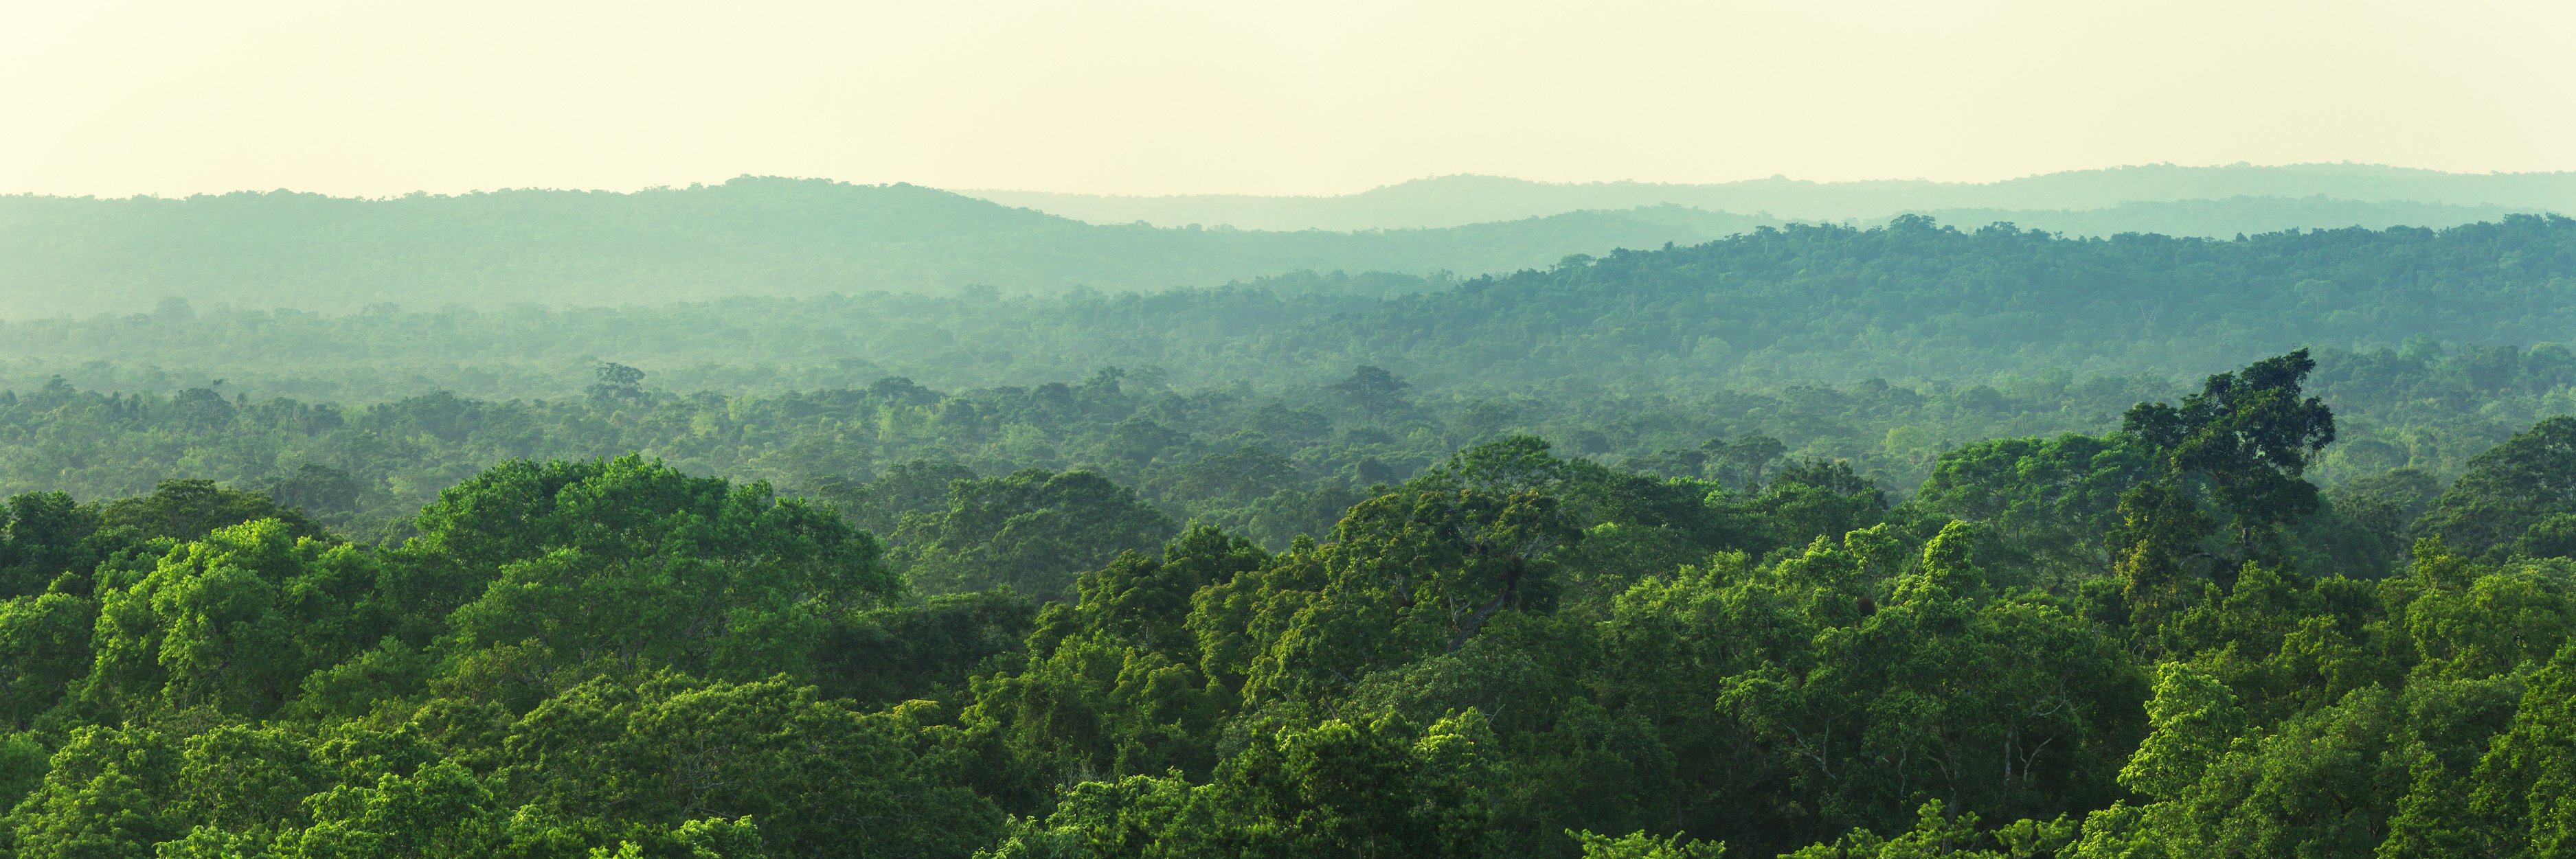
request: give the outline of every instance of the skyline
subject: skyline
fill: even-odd
[[[2104,165],[1986,179],[1947,180],[1918,177],[1858,177],[1821,180],[1780,174],[1703,182],[1676,182],[1646,179],[1549,180],[1460,172],[1421,175],[1362,187],[1306,193],[1265,193],[1224,191],[1183,191],[1164,193],[1083,192],[1033,188],[945,187],[895,179],[878,183],[833,177],[748,173],[684,182],[608,188],[538,185],[501,185],[442,191],[422,189],[378,194],[329,192],[295,187],[239,188],[171,193],[138,192],[127,194],[62,194],[39,191],[0,191],[0,195],[30,195],[40,197],[114,199],[139,198],[168,199],[235,194],[297,193],[356,200],[391,200],[409,196],[451,197],[514,191],[589,192],[624,194],[722,185],[738,179],[783,179],[878,187],[907,184],[972,197],[987,194],[1006,197],[1035,196],[1178,201],[1193,198],[1307,199],[1320,200],[1357,197],[1399,187],[1457,179],[1495,179],[1548,187],[1653,186],[1681,189],[1749,185],[1778,181],[1823,185],[1851,185],[1881,183],[1926,183],[1962,187],[1983,187],[2057,176],[2153,168],[2185,169],[2347,167],[2458,176],[2563,176],[2576,173],[2576,169],[2547,171],[2446,171],[2402,165],[2355,162],[2305,162],[2266,164],[2241,161],[2223,164],[2177,164],[2169,162]]]
[[[2576,8],[2540,3],[2454,3],[2437,14],[2393,3],[2170,4],[2139,12],[2004,1],[1916,9],[1899,4],[1355,4],[999,3],[963,12],[799,2],[723,12],[694,4],[466,3],[425,14],[296,1],[206,6],[153,1],[0,10],[0,137],[0,193],[169,196],[280,188],[355,197],[533,187],[622,191],[768,174],[965,189],[1111,194],[1346,194],[1429,176],[1481,173],[1547,182],[1925,179],[1968,183],[2133,164],[2364,163],[2468,173],[2576,170],[2576,116],[2534,107],[2576,101],[2576,53],[2563,50]]]

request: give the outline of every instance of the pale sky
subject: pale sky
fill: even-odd
[[[913,3],[183,2],[0,0],[0,192],[117,195],[288,188],[354,196],[522,187],[629,189],[770,174],[940,186],[1120,193],[1345,193],[1432,174],[1485,173],[1552,181],[1924,178],[1979,181],[2116,164],[2349,161],[2478,172],[2576,169],[2576,2],[1600,2],[917,2]]]

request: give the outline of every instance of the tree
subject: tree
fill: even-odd
[[[688,477],[662,464],[631,455],[608,461],[505,465],[450,493],[422,515],[424,535],[413,548],[452,569],[498,560],[498,577],[448,617],[448,642],[460,652],[533,644],[566,664],[600,663],[625,671],[665,666],[709,676],[748,681],[780,672],[803,674],[826,629],[857,611],[886,603],[902,588],[875,541],[836,516],[793,499],[780,500],[763,483],[738,486],[721,479]],[[435,606],[437,598],[424,595],[416,602]]]
[[[1567,833],[1581,843],[1583,859],[1722,859],[1726,849],[1723,842],[1694,841],[1677,835],[1665,838],[1655,838],[1641,831],[1619,838],[1613,838],[1584,831]]]
[[[1170,858],[1211,855],[1305,857],[1478,857],[1494,855],[1499,846],[1490,798],[1497,740],[1477,712],[1468,711],[1421,728],[1394,718],[1356,723],[1332,719],[1309,728],[1284,728],[1260,737],[1222,765],[1210,783],[1191,787],[1177,780],[1138,776],[1115,783],[1092,782],[1070,788],[1047,824],[1101,855]]]
[[[150,574],[128,588],[105,590],[100,594],[95,666],[84,691],[85,697],[139,714],[161,708],[179,709],[202,705],[248,716],[267,714],[283,703],[306,674],[352,655],[376,641],[390,625],[369,593],[377,583],[376,557],[360,548],[294,536],[288,524],[269,518],[217,530],[164,556]]]
[[[294,537],[323,537],[323,531],[297,510],[282,506],[265,494],[221,488],[213,480],[181,479],[161,482],[150,495],[122,499],[103,505],[98,514],[102,527],[133,527],[146,536],[183,541],[200,539],[218,528],[264,519],[279,521]]]
[[[963,855],[992,840],[1003,822],[999,810],[964,787],[955,762],[936,753],[933,725],[942,720],[928,701],[864,713],[781,678],[734,684],[659,674],[632,684],[596,677],[551,698],[509,727],[497,779],[509,795],[558,820],[590,820],[609,832],[645,831],[650,842],[688,838],[688,820],[752,818],[770,852],[792,856]]]
[[[1294,464],[1287,458],[1257,446],[1246,445],[1229,452],[1208,455],[1170,472],[1170,492],[1185,498],[1242,501],[1268,495],[1278,490],[1295,472]]]
[[[1023,595],[994,590],[963,594],[933,595],[920,601],[871,609],[828,630],[814,657],[814,681],[832,697],[847,698],[868,706],[889,706],[909,700],[959,700],[970,680],[980,675],[988,663],[1021,655],[1038,607]]]
[[[2552,515],[2576,513],[2576,417],[2560,416],[2546,419],[2470,460],[2466,472],[2434,501],[2419,526],[2426,533],[2440,535],[2448,545],[2472,558],[2508,552],[2516,539]]]
[[[89,674],[95,658],[91,648],[98,614],[96,601],[62,592],[12,598],[0,604],[0,715],[11,729],[21,729],[65,699],[80,679]]]
[[[1260,569],[1269,559],[1259,548],[1207,526],[1197,526],[1175,538],[1156,556],[1129,551],[1102,569],[1081,574],[1077,602],[1049,605],[1027,643],[1025,670],[979,682],[963,722],[988,726],[1037,772],[1051,776],[1095,780],[1178,771],[1203,779],[1216,762],[1214,739],[1234,700],[1226,686],[1210,682],[1201,669],[1200,647],[1188,626],[1194,594]]]
[[[2150,733],[2119,774],[2121,785],[2141,794],[2162,799],[2178,796],[2198,782],[2209,766],[2225,753],[2231,740],[2245,729],[2245,716],[2232,693],[2212,677],[2185,664],[2168,662],[2157,666],[2154,693],[2147,706]]]
[[[1979,816],[1971,812],[1947,810],[1941,800],[1930,800],[1917,809],[1912,829],[1884,838],[1865,830],[1857,830],[1831,844],[1817,844],[1785,855],[1782,859],[1930,859],[1934,857],[1958,857],[1962,859],[2023,859],[2027,857],[2066,855],[2080,830],[2076,823],[2064,817],[2045,822],[2023,819],[1990,832],[1978,830]]]
[[[1773,437],[1757,434],[1748,434],[1730,443],[1713,438],[1703,445],[1703,449],[1723,464],[1728,474],[1735,477],[1739,491],[1750,494],[1765,485],[1764,473],[1768,465],[1786,452],[1785,445]]]
[[[44,590],[56,577],[68,573],[87,573],[98,561],[94,537],[101,524],[98,509],[75,503],[67,493],[22,493],[7,500],[5,539],[0,539],[0,592],[12,596],[35,594]]]
[[[918,459],[900,463],[863,486],[841,481],[824,486],[818,494],[856,522],[863,529],[878,535],[889,536],[897,534],[906,516],[934,514],[944,510],[952,482],[978,478],[973,470],[951,461]]]
[[[2110,574],[2114,557],[2106,541],[2120,525],[2120,498],[2129,490],[2155,473],[2144,451],[2118,438],[2069,434],[2050,439],[2020,438],[1978,442],[1941,454],[1913,502],[1917,507],[1949,518],[1985,524],[2010,572],[2026,572],[2026,583],[2042,585],[2057,593],[2069,593],[2079,581]]]
[[[647,398],[641,384],[646,374],[635,368],[611,362],[604,362],[595,367],[595,381],[584,390],[593,403],[612,406],[643,402]]]
[[[1367,412],[1384,412],[1404,406],[1403,392],[1411,386],[1388,371],[1371,365],[1358,365],[1350,376],[1328,387],[1353,405]]]
[[[2202,488],[2232,517],[2236,543],[2250,552],[2259,530],[2295,522],[2317,509],[2316,487],[2299,478],[2314,456],[2336,438],[2332,412],[2316,397],[2301,398],[2301,383],[2316,365],[2305,349],[2256,362],[2237,372],[2208,376],[2201,393],[2185,397],[2179,405],[2143,402],[2124,415],[2122,430],[2156,452],[2170,478]]]
[[[306,462],[292,472],[267,483],[262,491],[280,504],[311,515],[324,514],[343,514],[355,511],[365,488],[347,471]]]
[[[1031,469],[1006,476],[951,483],[946,511],[908,521],[899,536],[899,558],[916,585],[930,592],[958,592],[1004,585],[1043,600],[1064,595],[1077,572],[1102,566],[1122,552],[1157,547],[1178,528],[1169,518],[1137,497],[1134,492],[1088,470],[1057,473]]]
[[[149,730],[85,727],[74,730],[53,757],[40,789],[7,816],[17,855],[34,859],[115,859],[152,854],[154,844],[177,838],[187,830],[172,801],[173,786],[180,764],[180,750],[161,734]]]
[[[1530,490],[1502,496],[1473,488],[1445,489],[1435,476],[1354,507],[1335,529],[1333,542],[1309,552],[1290,552],[1259,577],[1239,577],[1233,586],[1297,592],[1267,601],[1250,625],[1271,642],[1253,661],[1243,690],[1247,701],[1317,699],[1371,665],[1398,664],[1436,652],[1455,651],[1505,609],[1545,610],[1555,598],[1553,549],[1580,539],[1581,533],[1561,515],[1559,501]]]
[[[2138,484],[2122,496],[2117,569],[2125,582],[2124,599],[2149,627],[2180,607],[2203,577],[2223,580],[2246,561],[2278,561],[2283,529],[2318,510],[2317,487],[2301,478],[2306,465],[2336,436],[2332,412],[2316,397],[2301,398],[2301,383],[2315,365],[2305,349],[2254,363],[2240,371],[2209,376],[2201,391],[2176,404],[2140,403],[2124,414],[2122,433],[2150,452],[2160,473],[2156,479]],[[2212,553],[2199,545],[2213,530],[2223,531],[2229,548]]]

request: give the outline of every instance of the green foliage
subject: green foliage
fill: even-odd
[[[1209,784],[1191,785],[1174,778],[1130,777],[1118,782],[1086,782],[1068,789],[1047,825],[1080,844],[1087,855],[1167,857],[1237,855],[1296,857],[1475,857],[1493,855],[1500,846],[1486,798],[1492,779],[1494,737],[1479,714],[1471,711],[1422,727],[1387,718],[1356,724],[1331,719],[1307,729],[1283,729],[1251,741],[1247,748],[1220,766]]]
[[[813,659],[817,684],[849,698],[878,707],[910,700],[957,700],[970,678],[988,675],[993,667],[1021,656],[1037,607],[1019,594],[994,591],[931,596],[921,602],[871,609],[827,629]]]
[[[2576,512],[2576,417],[2561,416],[2547,419],[2470,460],[2466,472],[2434,502],[2420,527],[2472,556],[2507,553],[2518,546],[2530,551],[2548,552],[2559,548],[2558,537],[2564,526],[2551,518]]]
[[[2047,823],[2025,819],[1989,832],[1977,830],[1978,816],[1968,812],[1947,812],[1939,799],[1926,802],[1917,812],[1913,828],[1890,837],[1880,837],[1866,830],[1857,830],[1830,845],[1820,844],[1784,855],[1784,859],[1923,859],[1952,856],[1968,859],[2021,859],[2060,856],[2077,835],[2078,827],[2064,816]]]
[[[2157,666],[2154,690],[2146,708],[2150,732],[2119,773],[2120,785],[2140,794],[2158,798],[2173,798],[2195,783],[2244,728],[2245,717],[2232,692],[2215,679],[2182,663],[2165,663]]]
[[[70,859],[146,856],[156,844],[184,836],[187,828],[168,801],[180,766],[180,750],[162,734],[142,728],[85,727],[74,731],[54,754],[40,789],[17,806],[6,821],[14,833],[14,846],[19,856]]]
[[[1768,507],[1797,514],[1786,544],[1871,524],[1867,507],[1806,491],[1841,478],[1806,472],[1799,483],[1774,481],[1781,463],[1842,463],[1890,489],[1920,484],[1949,440],[2107,431],[2121,408],[2174,391],[2162,377],[2089,377],[2047,368],[1982,384],[1860,382],[1836,388],[1762,381],[1724,389],[1671,384],[1699,373],[1624,386],[1546,384],[1498,401],[1469,386],[1416,384],[1391,408],[1365,407],[1305,375],[1279,375],[1256,387],[1171,388],[1169,372],[1105,370],[1083,384],[931,390],[868,365],[837,365],[826,375],[649,376],[644,398],[500,402],[390,389],[360,394],[374,406],[247,400],[220,432],[204,429],[168,396],[95,394],[56,384],[0,396],[0,491],[69,490],[70,496],[31,506],[24,560],[0,543],[0,581],[13,595],[39,592],[64,571],[85,571],[144,535],[49,543],[42,533],[93,533],[79,501],[148,493],[165,474],[189,474],[301,504],[307,518],[367,543],[411,537],[417,512],[448,487],[513,458],[580,460],[642,450],[688,472],[762,481],[831,504],[893,547],[906,514],[944,514],[952,481],[1030,469],[1098,472],[1176,520],[1217,524],[1277,551],[1301,533],[1321,537],[1376,484],[1398,484],[1470,443],[1528,433],[1617,469],[1723,484],[1739,502],[1778,490]],[[2311,526],[2333,533],[2308,540],[2344,571],[2377,576],[2402,563],[2412,535],[2387,539],[2381,523],[2417,509],[2411,494],[2378,506],[2334,488],[2409,468],[2440,476],[2540,416],[2576,408],[2563,349],[2469,350],[2452,355],[2414,346],[2405,352],[2322,352],[2308,388],[2338,404],[2339,439],[2308,472],[2330,488],[2337,509]],[[2000,539],[2039,525],[2029,514],[2056,504],[2098,505],[2104,487],[2124,487],[2147,453],[2130,444],[2098,464],[2090,448],[2035,453],[2021,506]],[[2071,546],[2031,583],[2058,588],[2109,564],[2101,527],[2069,525],[2035,546]],[[1992,485],[2027,452],[1985,452],[1971,468],[1979,485]],[[657,385],[706,384],[743,393],[675,395]],[[2510,366],[2496,390],[2471,368]],[[1979,500],[1961,498],[1956,517],[1985,518]],[[2432,404],[2492,400],[2474,413]],[[817,390],[765,394],[787,384],[821,385]],[[1766,436],[1786,452],[1762,459]],[[110,384],[166,384],[105,375]]]
[[[1582,859],[1721,859],[1725,851],[1723,843],[1690,841],[1679,836],[1658,839],[1640,832],[1616,839],[1587,832],[1571,833],[1582,845]]]
[[[2015,568],[2037,574],[2015,584],[2044,586],[2061,593],[2077,581],[2106,574],[2111,570],[2112,549],[2105,541],[2119,526],[2119,497],[2152,474],[2146,453],[2121,439],[2070,434],[2051,439],[2001,439],[1969,445],[1941,455],[1914,502],[1929,513],[1989,524],[1997,552]]]
[[[5,685],[0,685],[0,701],[5,701],[5,715],[12,727],[22,728],[61,702],[77,681],[89,675],[93,660],[92,645],[97,623],[97,604],[91,599],[64,593],[17,597],[0,604],[0,677],[5,677]]]
[[[273,711],[308,673],[331,665],[372,643],[385,625],[367,596],[377,583],[377,558],[356,548],[293,536],[289,525],[272,519],[224,528],[172,551],[142,580],[126,588],[102,588],[99,600],[95,666],[82,694],[92,701],[131,713],[204,706],[252,717]]]
[[[105,505],[38,493],[13,500],[5,549],[25,591],[0,601],[0,791],[17,800],[4,825],[13,856],[970,857],[1564,857],[1851,856],[2552,855],[2570,838],[2576,561],[2536,551],[2455,551],[2431,523],[2406,558],[2387,557],[2408,510],[2508,508],[2524,483],[2494,480],[2437,490],[2402,469],[2320,496],[2306,480],[2330,425],[2295,354],[2213,379],[2177,406],[2139,405],[2125,433],[1990,440],[1938,454],[1919,493],[1899,501],[1850,461],[1798,455],[1746,435],[1636,462],[1569,457],[1542,436],[1492,433],[1394,483],[1332,484],[1359,497],[1272,547],[1218,521],[1176,526],[1149,496],[1101,471],[1027,469],[992,478],[921,458],[811,503],[644,457],[508,461],[444,487],[398,543],[348,542],[307,519],[264,518],[147,536],[127,510],[205,522],[277,508],[262,495],[203,485]],[[1161,445],[1129,420],[1192,426],[1193,394],[1138,405],[1109,373],[1022,402]],[[1204,470],[1270,462],[1238,444],[1145,453],[1215,510],[1244,510],[1289,490],[1227,488]],[[981,405],[890,382],[873,399],[978,433]],[[1333,439],[1298,407],[1248,405],[1265,438]],[[1400,387],[1392,400],[1315,404],[1326,425],[1417,412]],[[660,407],[640,389],[602,393],[621,410]],[[890,551],[852,518],[896,527]]]
[[[507,730],[494,778],[508,795],[560,820],[582,820],[602,834],[642,830],[655,840],[709,839],[712,834],[691,834],[689,822],[708,817],[757,820],[759,841],[784,855],[963,855],[991,837],[1002,821],[991,805],[953,782],[959,775],[936,751],[932,727],[939,720],[934,707],[922,703],[871,713],[820,697],[816,690],[776,679],[735,685],[659,675],[633,685],[598,678],[548,699]]]
[[[1174,532],[1170,519],[1138,499],[1133,492],[1095,473],[1079,471],[1056,474],[1032,469],[997,478],[952,482],[946,511],[907,519],[898,537],[905,549],[905,567],[918,585],[932,592],[955,592],[1007,587],[1045,599],[1060,595],[1076,573],[1103,565],[1123,552],[1150,548]]]
[[[264,519],[280,520],[294,536],[315,536],[321,532],[298,511],[280,505],[265,494],[225,489],[208,480],[164,480],[150,495],[117,500],[98,509],[100,524],[106,527],[131,527],[147,538],[164,538],[182,541],[200,539],[217,528]]]
[[[102,523],[98,509],[77,504],[68,494],[60,492],[29,492],[7,499],[7,531],[0,543],[0,584],[11,597],[40,593],[59,576],[85,572],[99,561],[100,541],[95,539]]]
[[[206,389],[219,377],[245,391],[377,404],[438,387],[494,399],[580,397],[603,358],[645,370],[682,391],[859,388],[886,374],[957,388],[1070,378],[1067,368],[1162,366],[1169,382],[1216,389],[1242,379],[1271,390],[1340,380],[1357,364],[1385,368],[1413,385],[1409,399],[1548,397],[1550,388],[1615,386],[1636,397],[1701,394],[1715,387],[1798,401],[1816,384],[1828,395],[1940,401],[1931,421],[1889,421],[1859,440],[1876,449],[1909,424],[1931,439],[1899,440],[1905,458],[1976,438],[2093,428],[2066,425],[1958,434],[1941,425],[1949,410],[2002,418],[2023,390],[2082,386],[2081,375],[2207,373],[2306,344],[2363,350],[2379,366],[2422,362],[2394,347],[2421,336],[2438,342],[2540,344],[2565,336],[2563,290],[2576,221],[2526,216],[2450,228],[2284,232],[2221,240],[2142,235],[2080,240],[2002,225],[1953,229],[1906,217],[1879,228],[1790,225],[1672,249],[1615,251],[1554,266],[1566,247],[1521,264],[1456,284],[1407,278],[1400,295],[1378,297],[1363,277],[1299,276],[1159,294],[920,297],[923,280],[838,296],[882,272],[853,273],[791,288],[746,288],[730,299],[723,284],[810,273],[766,257],[718,276],[685,278],[686,295],[656,294],[630,276],[582,276],[581,287],[620,283],[613,297],[554,301],[511,289],[499,306],[534,300],[561,310],[375,307],[338,288],[325,300],[235,299],[236,311],[138,313],[183,285],[86,311],[120,316],[12,321],[0,330],[9,386],[28,393],[57,373],[84,386],[165,392]],[[2483,349],[2507,360],[2463,362],[2456,388],[2473,400],[2565,385],[2564,351]],[[235,395],[216,399],[232,413],[190,402],[126,402],[124,411],[166,415],[200,433],[279,418]],[[1786,422],[1688,438],[1761,433],[1795,446],[1806,428]],[[2415,401],[2414,409],[2460,418],[2462,400]],[[1203,279],[1154,280],[1136,290],[1288,270],[1285,266]],[[361,418],[361,414],[300,410],[299,423]],[[941,256],[967,265],[998,258],[982,248]],[[438,294],[466,299],[467,285],[441,284]],[[1584,428],[1615,436],[1625,428],[1602,420]],[[2380,439],[2413,453],[2416,439]],[[463,279],[508,271],[476,266]]]
[[[658,463],[631,456],[604,462],[507,465],[443,495],[419,520],[423,534],[411,549],[436,556],[430,563],[500,563],[497,579],[448,617],[449,645],[461,653],[524,646],[566,665],[599,664],[619,673],[667,665],[702,676],[747,680],[780,672],[803,673],[827,630],[850,612],[879,605],[901,589],[875,541],[826,511],[773,496],[766,485],[733,486],[720,479],[690,478]]]
[[[2224,582],[2240,565],[2276,561],[2284,555],[2284,529],[2313,515],[2321,504],[2316,487],[2302,478],[2307,465],[2336,436],[2333,415],[2318,397],[2301,398],[2301,386],[2314,365],[2305,349],[2207,378],[2201,393],[2185,397],[2179,404],[2141,403],[2123,416],[2122,435],[2148,451],[2158,474],[2133,486],[2120,497],[2114,571],[2123,580],[2123,601],[2141,627],[2154,628],[2189,607],[2204,581]]]
[[[2087,239],[1902,216],[1878,226],[1771,226],[1696,245],[1564,256],[1563,229],[1712,229],[1707,213],[1645,209],[1464,229],[1341,234],[1092,226],[920,189],[752,180],[624,196],[535,192],[363,202],[275,194],[165,201],[0,200],[0,241],[38,277],[24,301],[133,301],[139,288],[231,301],[0,325],[0,641],[0,851],[14,857],[1362,857],[2061,856],[2556,856],[2576,846],[2576,352],[2535,340],[2564,334],[2576,221],[2536,216],[2451,228]],[[1152,294],[1092,292],[1285,270],[1330,258],[1423,274],[1303,275]],[[492,310],[492,302],[606,295],[621,303],[689,292],[694,305]],[[460,307],[351,307],[433,283]],[[1455,281],[1445,259],[1524,259],[1528,269]],[[422,255],[379,253],[391,235],[465,238]]]

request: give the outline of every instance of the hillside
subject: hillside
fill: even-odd
[[[2197,374],[2294,347],[2388,348],[2419,338],[2454,344],[2576,343],[2576,220],[2525,216],[2454,228],[2277,233],[2222,240],[2141,236],[2081,240],[1997,227],[1963,231],[1916,219],[1881,228],[1796,226],[1670,249],[1624,252],[1448,285],[1399,277],[1288,276],[1230,287],[1135,294],[956,298],[870,293],[802,298],[745,298],[644,307],[324,313],[168,306],[151,314],[15,320],[0,328],[0,383],[28,387],[58,373],[87,388],[162,390],[228,378],[238,389],[370,403],[441,388],[484,397],[558,396],[580,390],[595,360],[640,366],[678,389],[765,390],[862,384],[890,373],[945,387],[1071,380],[1099,366],[1161,367],[1177,385],[1312,383],[1372,363],[1432,385],[1500,391],[1548,380],[1668,390],[1885,380],[1954,382],[2011,374]]]
[[[2224,238],[2290,230],[2408,227],[2445,228],[2504,218],[2533,211],[2490,205],[2457,205],[2396,200],[2364,202],[2323,197],[2236,196],[2223,198],[2125,202],[2099,208],[2054,209],[1952,208],[1910,211],[1905,214],[1929,217],[1941,223],[1968,226],[2008,223],[2025,228],[2085,237],[2108,237],[2129,232],[2181,237]],[[1883,223],[1882,219],[1858,219],[1865,223]]]
[[[1130,293],[781,295],[611,307],[271,310],[167,300],[151,311],[0,321],[0,838],[10,856],[868,857],[1145,859],[1174,856],[1622,859],[2117,855],[2510,856],[2559,833],[2576,767],[2576,417],[2576,219],[2519,215],[2461,227],[2094,238],[1898,217],[1878,227],[1794,224],[1466,279],[1299,273],[1218,287]],[[728,235],[781,252],[814,238],[742,218]],[[576,229],[507,256],[540,269]],[[472,258],[424,244],[420,266]]]
[[[2272,227],[2439,226],[2495,217],[2491,214],[2445,221],[2407,219],[2364,204],[2396,202],[2519,211],[2576,211],[2576,173],[2458,174],[2370,165],[2306,164],[2302,165],[2193,167],[2150,165],[2054,173],[1990,183],[1952,183],[1911,180],[1812,182],[1783,177],[1702,185],[1631,182],[1545,183],[1490,176],[1459,175],[1409,181],[1349,195],[1305,197],[1226,195],[1131,197],[997,190],[966,191],[969,195],[1096,223],[1227,224],[1246,229],[1332,229],[1423,228],[1532,217],[1586,209],[1623,209],[1664,204],[1803,220],[1881,220],[1900,213],[1928,213],[1949,222],[1984,223],[1945,210],[2014,210],[2027,212],[2102,209],[2129,202],[2221,201],[2230,198],[2330,199],[2336,205]],[[2170,223],[2140,222],[2086,222],[2090,229],[2048,228],[2102,235],[2120,232],[2172,232]],[[2018,222],[2035,227],[2041,219],[2024,214]]]
[[[1569,255],[1702,243],[1784,220],[1754,210],[1882,224],[1893,212],[1918,210],[1941,222],[1969,227],[1999,222],[2080,236],[2136,232],[2225,237],[2304,227],[2448,226],[2501,218],[2545,197],[2542,181],[2487,183],[2514,205],[2249,196],[2076,206],[2159,187],[2167,197],[2232,188],[2285,193],[2327,187],[2354,193],[2366,183],[2296,182],[2264,172],[2232,185],[2201,173],[2132,176],[2115,170],[2105,176],[2039,177],[2055,184],[1931,188],[1923,182],[1811,186],[1784,197],[1752,186],[1553,186],[1469,177],[1410,184],[1350,198],[1285,203],[1360,206],[1337,216],[1321,208],[1295,217],[1311,221],[1480,219],[1442,228],[1257,230],[1220,227],[1230,213],[1269,217],[1220,207],[1199,217],[1101,225],[928,188],[748,177],[719,185],[619,193],[528,190],[370,200],[281,192],[161,199],[0,197],[0,319],[143,311],[176,297],[197,306],[345,313],[384,303],[408,307],[633,306],[745,296],[809,296],[880,291],[951,295],[982,285],[1002,294],[1055,294],[1079,288],[1116,292],[1214,285],[1303,271],[1465,276],[1546,267]],[[2381,190],[2470,200],[2474,186],[2431,175],[2374,179]],[[1425,287],[1379,276],[1340,282],[1366,296]],[[1808,191],[1844,201],[1810,206],[1792,198]],[[1985,208],[1921,208],[1942,200]]]
[[[744,178],[716,186],[618,193],[527,190],[370,200],[281,192],[166,199],[0,198],[0,317],[135,312],[176,296],[196,304],[348,313],[381,302],[408,306],[629,305],[736,296],[898,291],[945,294],[982,284],[1006,293],[1057,292],[1076,287],[1120,291],[1220,283],[1298,270],[1474,273],[1546,265],[1570,253],[1699,241],[1747,229],[1766,220],[1672,209],[1576,213],[1440,230],[1270,232],[1094,225],[916,186],[862,186],[816,181]]]

